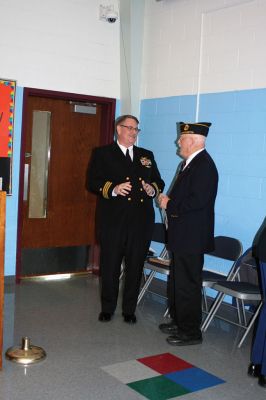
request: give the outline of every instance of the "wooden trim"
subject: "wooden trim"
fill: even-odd
[[[2,358],[3,336],[3,315],[4,295],[4,268],[5,246],[5,232],[6,210],[6,192],[0,191],[0,369],[2,369]]]

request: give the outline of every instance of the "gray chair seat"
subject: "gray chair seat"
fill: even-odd
[[[214,317],[222,318],[217,313],[222,304],[223,300],[226,295],[230,296],[236,300],[238,317],[238,324],[232,320],[225,319],[226,321],[239,326],[245,329],[244,333],[238,344],[240,348],[247,335],[250,331],[258,315],[263,303],[263,299],[258,282],[258,278],[256,261],[252,256],[252,249],[248,248],[245,253],[240,256],[230,273],[230,280],[219,280],[211,287],[217,291],[217,296],[210,309],[209,313],[203,323],[201,328],[204,333],[206,331]],[[246,306],[251,304],[250,302],[256,302],[255,312],[251,314],[249,321],[247,321],[247,313]],[[241,308],[239,307],[239,303],[241,304]]]
[[[202,290],[204,303],[205,307],[202,309],[206,313],[210,312],[209,311],[206,292],[205,288],[212,288],[215,283],[220,280],[231,280],[232,278],[235,264],[241,255],[243,250],[241,242],[237,239],[232,237],[224,236],[217,236],[214,238],[215,244],[215,250],[207,254],[212,258],[213,265],[211,266],[212,270],[207,269],[209,268],[204,267],[202,273]],[[224,260],[232,262],[231,266],[227,275],[214,271],[218,268],[216,266],[217,260]]]
[[[166,228],[164,223],[155,223],[154,230],[152,240],[155,242],[160,243],[164,245],[162,250],[159,256],[155,257],[148,257],[144,265],[144,274],[148,276],[147,277],[140,291],[137,304],[139,304],[146,292],[148,292],[151,284],[157,273],[163,274],[165,275],[169,275],[170,267],[171,260],[170,260],[168,252],[166,248]],[[148,274],[145,271],[149,271]]]

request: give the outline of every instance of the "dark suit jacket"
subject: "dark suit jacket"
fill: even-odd
[[[164,184],[159,172],[152,152],[143,148],[133,146],[133,153],[134,155],[132,163],[128,162],[125,156],[117,144],[114,141],[112,144],[96,148],[93,153],[88,175],[88,186],[90,190],[99,195],[99,207],[100,227],[105,228],[109,226],[117,226],[124,217],[129,208],[138,215],[143,215],[143,224],[153,222],[154,217],[153,200],[150,196],[148,196],[142,187],[142,179],[154,187],[156,197],[163,189]],[[120,196],[112,197],[112,191],[116,185],[126,181],[130,181],[132,185],[132,190],[126,197]]]
[[[218,173],[214,162],[205,149],[197,154],[185,169],[178,176],[169,195],[170,199],[167,205],[168,229],[168,243],[169,249],[180,254],[202,254],[214,250],[214,207],[218,183]]]
[[[266,217],[262,225],[256,235],[253,244],[253,255],[261,261],[261,262],[266,263]]]

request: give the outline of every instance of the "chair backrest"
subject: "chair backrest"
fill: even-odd
[[[243,250],[241,242],[239,240],[232,237],[224,236],[216,236],[214,240],[215,240],[215,250],[209,253],[208,254],[215,257],[221,258],[232,261],[236,261],[241,255]]]
[[[238,261],[236,266],[235,268],[239,275],[240,281],[248,282],[253,284],[258,285],[258,272],[256,259],[253,257],[252,252],[252,247],[250,247],[244,252]]]
[[[166,228],[164,223],[155,223],[152,237],[152,241],[164,244],[166,244],[167,240],[167,233]]]
[[[231,274],[231,280],[236,282],[240,281],[241,285],[241,291],[243,287],[247,291],[247,295],[248,303],[246,301],[245,306],[250,305],[249,306],[257,304],[258,299],[252,298],[252,294],[260,297],[259,292],[260,292],[258,276],[258,269],[256,261],[252,254],[252,248],[250,247],[240,256],[234,265]]]
[[[159,256],[160,258],[167,259],[169,258],[169,254],[166,246],[167,240],[167,231],[166,227],[164,223],[155,223],[152,237],[152,241],[159,243],[164,245],[161,250]]]

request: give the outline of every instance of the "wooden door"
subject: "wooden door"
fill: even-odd
[[[26,130],[24,160],[24,166],[27,176],[24,182],[24,191],[21,244],[22,252],[22,276],[46,273],[56,273],[83,269],[86,265],[86,250],[90,244],[94,243],[94,227],[96,200],[95,196],[86,191],[86,173],[92,149],[100,143],[102,108],[100,104],[93,106],[97,112],[93,114],[74,112],[75,105],[68,100],[34,96],[29,96],[27,107]],[[30,210],[31,182],[33,151],[33,121],[36,112],[46,112],[50,114],[50,151],[47,172],[47,199],[45,207],[45,216],[37,217],[32,217]]]

